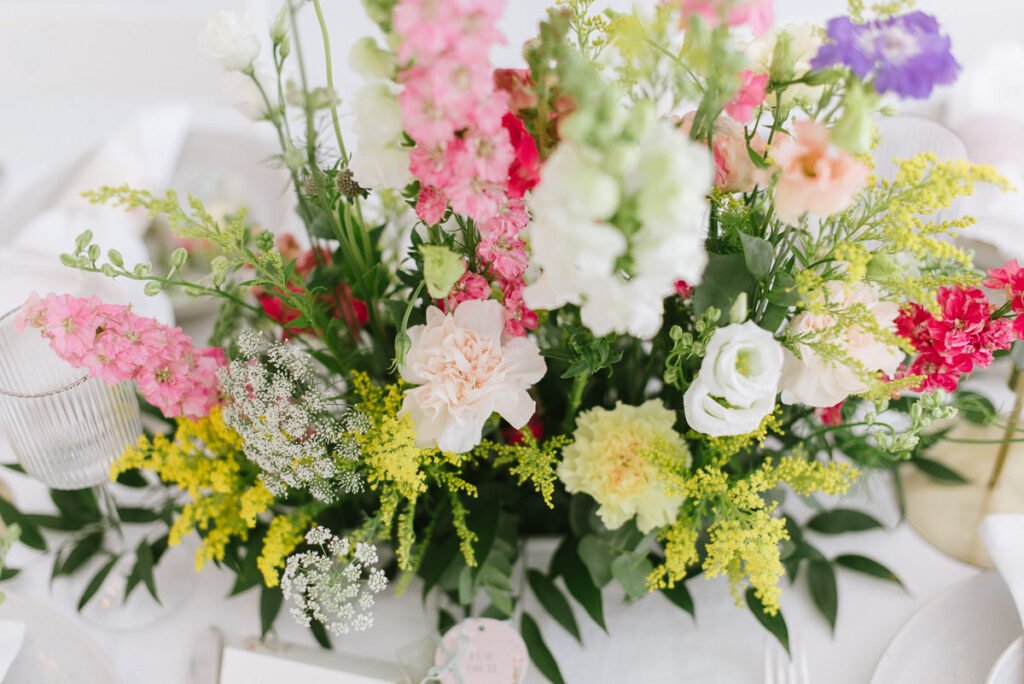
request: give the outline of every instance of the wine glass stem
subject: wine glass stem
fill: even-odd
[[[125,551],[127,545],[123,529],[122,522],[116,503],[107,484],[102,484],[93,487],[99,510],[104,523],[113,533],[111,542],[114,547],[114,551],[119,554]]]

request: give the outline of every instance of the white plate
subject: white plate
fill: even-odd
[[[872,684],[898,684],[933,682],[947,684],[977,684],[984,681],[1003,651],[1022,634],[1021,621],[1008,589],[998,573],[988,572],[970,577],[954,585],[930,601],[911,617],[900,630],[883,655],[871,680]]]
[[[986,684],[1019,684],[1024,681],[1024,637],[1018,637],[1003,653],[999,658],[989,674]]]
[[[26,627],[24,643],[2,684],[117,684],[119,679],[101,651],[82,629],[44,603],[7,591],[5,600],[0,606],[0,619],[23,623]]]

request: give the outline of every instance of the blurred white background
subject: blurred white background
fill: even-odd
[[[256,22],[268,22],[278,5],[268,0],[0,0],[0,151],[0,161],[9,181],[0,187],[0,202],[56,164],[75,158],[144,109],[155,104],[185,102],[196,106],[204,118],[212,117],[229,126],[249,127],[254,125],[216,105],[224,103],[220,67],[198,52],[197,36],[206,18],[219,8],[248,9]],[[1024,4],[1013,0],[922,0],[919,7],[936,15],[953,38],[955,52],[967,67],[981,59],[991,46],[1008,41],[1023,41]],[[332,28],[342,97],[358,83],[343,67],[349,45],[373,29],[363,15],[360,0],[329,0],[323,4]],[[506,66],[519,64],[519,45],[530,35],[546,4],[546,0],[516,0],[510,3],[503,25],[510,43],[494,56]],[[777,23],[824,19],[843,12],[844,0],[776,0]],[[315,79],[323,73],[312,12],[307,12],[306,41]],[[617,9],[627,9],[630,0],[610,0],[607,4]],[[1008,73],[1022,70],[1023,64],[1007,68]]]

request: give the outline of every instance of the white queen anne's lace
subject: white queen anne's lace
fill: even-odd
[[[355,411],[348,411],[340,420],[330,413],[332,406],[315,372],[310,355],[291,343],[276,343],[267,347],[259,332],[246,331],[238,338],[239,357],[221,371],[220,380],[223,393],[229,398],[223,413],[225,421],[242,436],[246,456],[260,467],[264,484],[277,496],[284,496],[290,488],[305,489],[319,501],[332,502],[339,492],[357,492],[363,484],[350,464],[361,456],[355,435],[365,432],[370,427],[367,417]]]
[[[290,612],[299,624],[308,627],[313,619],[319,622],[337,637],[353,631],[364,631],[373,625],[372,611],[376,595],[385,589],[388,581],[383,570],[376,567],[379,561],[376,546],[360,541],[353,547],[347,538],[338,537],[324,527],[316,526],[307,531],[306,543],[317,548],[290,556],[281,579],[281,585],[285,599],[293,603]]]

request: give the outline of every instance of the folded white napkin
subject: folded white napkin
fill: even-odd
[[[129,124],[68,170],[55,172],[51,182],[28,194],[24,201],[6,214],[0,226],[0,313],[16,308],[31,292],[64,292],[81,296],[95,294],[112,303],[131,303],[137,313],[171,323],[174,319],[169,299],[163,296],[152,298],[144,296],[141,283],[110,280],[99,275],[82,274],[60,265],[59,254],[73,249],[75,237],[86,229],[92,230],[95,242],[106,248],[117,248],[129,264],[147,261],[149,257],[142,237],[149,220],[144,214],[114,208],[91,206],[81,196],[81,192],[102,186],[127,184],[157,192],[164,190],[169,183],[178,161],[190,121],[188,109],[181,107],[169,107],[154,111]]]
[[[25,623],[9,620],[0,620],[0,681],[2,681],[16,658],[23,644],[26,630]]]
[[[1024,617],[1024,514],[991,514],[984,519],[979,528],[979,533],[999,572],[1009,588],[1020,614]]]

